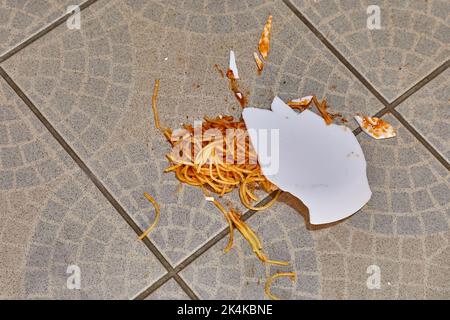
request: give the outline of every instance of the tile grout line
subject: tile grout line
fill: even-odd
[[[201,246],[201,247],[191,254],[175,267],[171,273],[166,275],[162,277],[156,282],[143,291],[138,295],[136,299],[139,300],[144,299],[158,289],[168,281],[172,278],[176,280],[176,276],[182,279],[178,273],[187,267],[191,263],[221,240],[228,234],[229,229],[230,228],[226,227],[211,239]],[[159,283],[159,280],[161,280],[164,278],[163,282]]]
[[[6,72],[0,65],[0,75],[8,84],[19,97],[28,107],[45,127],[53,137],[86,175],[113,207],[138,236],[143,232],[126,211],[113,196],[109,191],[84,162],[76,153],[59,133],[38,109],[22,90]],[[145,245],[154,255],[167,271],[169,275],[174,273],[174,268],[152,242],[147,236],[142,241]]]
[[[52,22],[51,22],[46,26],[36,33],[35,33],[9,50],[4,53],[0,56],[0,63],[2,63],[23,49],[51,31],[60,25],[68,19],[73,13],[66,13],[60,17]],[[79,5],[80,11],[84,10],[99,0],[87,0]]]
[[[159,279],[136,295],[132,300],[144,300],[148,297],[155,292],[169,281],[173,279],[182,289],[191,300],[200,300],[199,298],[189,286],[178,274],[173,271],[167,273],[161,277]]]
[[[338,49],[334,47],[332,43],[307,19],[294,4],[292,4],[290,0],[282,0],[285,5],[305,24],[308,28],[322,43],[325,47],[329,49],[334,56],[365,86],[385,107],[389,107],[389,102],[382,94],[378,92],[372,84],[350,63],[342,54]]]
[[[173,278],[189,297],[193,300],[200,300],[200,299],[193,290],[185,281],[181,276],[176,273],[175,273],[173,277]]]
[[[392,102],[389,104],[389,108],[392,109],[396,108],[398,106],[406,100],[411,96],[417,92],[426,85],[433,80],[447,69],[450,65],[450,60],[447,60],[442,64],[435,69],[430,73],[407,90]]]
[[[441,163],[446,169],[450,171],[450,164],[446,160],[428,141],[409,123],[397,110],[393,109],[389,111],[410,133],[433,155],[437,161]]]
[[[175,274],[171,272],[165,274],[152,284],[148,287],[143,290],[135,296],[132,300],[143,300],[149,296],[151,294],[161,287],[171,279],[174,279]]]
[[[437,149],[432,146],[430,142],[428,142],[426,138],[415,129],[413,125],[409,123],[396,108],[400,105],[411,96],[418,92],[422,88],[433,80],[445,71],[450,67],[450,60],[448,60],[435,69],[421,80],[414,85],[391,103],[388,107],[390,113],[408,130],[410,134],[414,136],[418,141],[421,144],[427,149],[436,160],[448,170],[450,171],[450,164],[441,154]]]

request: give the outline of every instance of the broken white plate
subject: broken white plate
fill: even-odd
[[[246,124],[252,144],[258,155],[258,159],[263,173],[268,179],[282,190],[289,192],[298,198],[309,208],[310,224],[321,224],[334,222],[345,218],[356,212],[368,202],[372,194],[367,179],[365,158],[360,145],[351,130],[347,127],[334,124],[327,125],[322,117],[308,110],[298,113],[292,109],[276,96],[270,110],[247,108],[243,109],[243,118]],[[278,139],[272,139],[269,143],[267,138],[269,131],[271,138],[276,137],[278,131]]]
[[[239,75],[236,62],[235,54],[233,50],[231,50],[230,53],[229,64],[229,68],[233,73],[233,75],[235,79],[239,79]]]
[[[360,116],[354,116],[355,119],[363,131],[370,136],[376,139],[382,139],[391,138],[396,136],[396,131],[391,124],[381,119],[374,117],[367,117],[363,118]]]

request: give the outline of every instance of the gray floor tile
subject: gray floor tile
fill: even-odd
[[[14,0],[2,0],[0,4],[0,55],[10,50],[57,19],[66,14],[69,5],[79,5],[85,1],[79,0],[41,0],[37,1],[29,0],[22,1]]]
[[[450,70],[447,70],[416,93],[403,103],[398,106],[397,110],[414,126],[416,130],[432,144],[437,151],[441,153],[446,160],[450,161],[450,85]]]
[[[393,100],[447,60],[450,55],[450,25],[449,21],[450,5],[448,1],[440,0],[427,1],[417,0],[405,1],[369,0],[290,0],[314,25],[344,56],[355,67],[389,100]],[[380,8],[381,29],[368,29],[367,24],[368,17],[373,15],[373,11],[368,9],[369,5],[376,5]]]
[[[235,247],[226,255],[223,250],[228,239],[224,239],[182,271],[181,275],[200,297],[206,299],[224,298],[229,299],[264,299],[264,284],[267,276],[278,270],[297,272],[298,280],[294,284],[287,280],[282,280],[274,286],[272,292],[285,299],[397,299],[431,299],[438,296],[448,298],[448,283],[446,276],[450,270],[449,245],[449,198],[441,204],[433,195],[433,186],[440,186],[439,191],[445,193],[449,191],[448,172],[390,115],[385,118],[398,128],[398,136],[390,140],[376,141],[361,133],[358,138],[365,152],[373,197],[365,207],[347,220],[322,228],[305,226],[306,208],[292,196],[284,195],[275,205],[265,212],[257,213],[249,219],[249,224],[260,236],[264,247],[271,258],[288,260],[292,263],[291,267],[277,268],[265,266],[256,258],[240,235],[236,235]],[[412,180],[413,171],[428,167],[432,179],[414,184]],[[368,289],[366,283],[373,270],[378,267],[381,273],[379,289]],[[422,191],[429,195],[430,201],[425,209],[416,207],[416,193]],[[408,210],[397,211],[395,201],[403,201],[402,206]],[[406,193],[407,200],[396,200],[396,193]],[[409,162],[400,159],[409,150]],[[397,170],[405,170],[398,178],[393,173]]]
[[[294,98],[312,93],[327,97],[332,112],[339,112],[349,119],[357,112],[373,115],[383,107],[321,44],[309,30],[303,26],[284,4],[278,1],[246,2],[226,1],[218,12],[214,5],[222,6],[213,1],[200,2],[184,2],[183,6],[167,1],[100,1],[83,11],[81,31],[69,31],[64,27],[57,28],[2,64],[44,114],[64,136],[82,158],[94,171],[142,228],[147,227],[152,219],[152,212],[142,195],[145,190],[154,195],[162,207],[162,221],[150,237],[173,264],[177,264],[225,227],[223,219],[214,207],[205,202],[200,190],[185,187],[179,192],[177,180],[172,175],[161,173],[166,164],[164,155],[169,150],[166,142],[154,128],[150,108],[150,100],[154,78],[161,78],[159,101],[160,118],[164,125],[175,128],[182,122],[191,122],[206,115],[231,114],[239,117],[241,110],[228,87],[228,81],[221,78],[213,64],[226,68],[230,48],[236,51],[242,88],[249,91],[252,106],[266,107],[276,93],[285,98]],[[263,76],[258,78],[252,55],[256,48],[262,27],[270,12],[274,17],[271,55]],[[16,161],[12,154],[6,161]],[[355,128],[355,123],[350,120],[349,125]]]
[[[35,117],[28,108],[2,79],[0,86],[0,111],[8,110],[0,114],[0,126],[5,127],[6,133],[0,147],[1,155],[17,152],[17,161],[0,161],[0,298],[31,299],[43,298],[54,299],[107,299],[130,298],[150,284],[165,273],[163,267],[147,248],[138,240],[137,236],[113,207],[108,202]],[[81,288],[72,290],[67,289],[68,268],[73,265],[79,266],[81,274]],[[24,138],[15,142],[13,132]]]

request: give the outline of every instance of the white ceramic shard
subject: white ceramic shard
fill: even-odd
[[[233,50],[230,51],[229,64],[229,68],[233,73],[233,75],[235,79],[239,79],[239,75],[236,62],[235,54]]]
[[[299,113],[293,110],[276,96],[270,110],[247,108],[243,109],[243,118],[246,124],[252,144],[258,155],[258,160],[267,179],[283,190],[292,194],[298,198],[309,208],[310,224],[321,224],[334,222],[345,218],[356,212],[370,200],[371,192],[367,179],[365,158],[360,145],[351,130],[344,126],[334,124],[326,125],[323,118],[308,110]],[[268,145],[266,137],[270,135],[267,130],[278,132],[278,141],[271,141]]]
[[[363,131],[370,136],[375,139],[382,139],[391,138],[396,136],[396,130],[392,126],[392,125],[385,121],[381,119],[374,117],[368,117],[354,116],[355,119]]]
[[[313,97],[314,96],[305,96],[305,97],[294,99],[293,98],[292,102],[301,103],[305,104],[306,105],[310,103]]]

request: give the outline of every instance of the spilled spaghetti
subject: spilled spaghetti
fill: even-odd
[[[221,116],[214,118],[204,118],[200,125],[183,125],[182,129],[173,130],[162,127],[159,121],[157,106],[157,99],[160,81],[156,79],[152,99],[152,109],[154,117],[155,126],[166,138],[172,147],[172,151],[166,156],[170,165],[165,169],[166,173],[173,172],[178,180],[182,183],[201,188],[207,200],[211,201],[223,215],[229,227],[229,239],[224,251],[228,252],[233,246],[235,230],[239,231],[249,244],[257,258],[264,263],[280,266],[289,266],[288,262],[269,259],[264,252],[261,240],[242,218],[242,214],[233,208],[227,208],[218,201],[214,195],[220,197],[233,191],[238,190],[241,202],[247,209],[255,211],[265,210],[275,203],[282,191],[265,177],[257,160],[256,152],[252,147],[244,121],[235,119],[231,116]],[[309,100],[293,101],[287,103],[294,109],[304,110],[315,104],[327,124],[331,123],[333,118],[326,110],[326,101],[319,102],[313,95]],[[272,19],[270,15],[264,28],[258,48],[263,59],[267,61],[270,45],[270,34]],[[239,90],[237,80],[232,71],[228,70],[226,75],[230,82],[230,88],[244,109],[247,104],[247,99]],[[275,274],[268,278],[265,287],[265,292],[270,299],[279,299],[270,292],[271,282],[280,277],[288,277],[295,281],[295,273],[289,272]],[[146,194],[146,198],[153,204],[156,210],[155,222],[141,235],[140,239],[145,238],[154,227],[159,217],[159,206],[150,195]],[[258,207],[255,203],[260,200],[256,194],[257,189],[272,195],[272,199],[264,205]],[[263,70],[263,61],[254,53],[259,73]],[[215,65],[223,78],[224,73]]]
[[[238,189],[242,204],[250,210],[259,211],[267,209],[275,203],[282,191],[269,181],[262,173],[255,151],[252,147],[243,120],[237,121],[231,116],[221,116],[211,119],[205,117],[200,126],[184,125],[182,130],[173,131],[167,128],[162,127],[159,121],[157,106],[157,98],[160,81],[156,79],[152,99],[152,109],[154,117],[155,126],[166,138],[172,147],[172,151],[166,155],[170,165],[164,170],[167,174],[172,171],[180,182],[201,188],[206,198],[210,201],[220,210],[229,225],[229,239],[224,251],[228,252],[233,246],[234,232],[236,228],[248,242],[257,258],[264,263],[281,266],[289,266],[288,262],[269,259],[263,251],[263,246],[259,238],[243,219],[240,213],[234,208],[227,208],[211,195],[215,194],[219,197]],[[313,102],[325,118],[326,123],[331,120],[327,115],[325,102],[319,102],[315,96],[307,101],[294,102],[290,103],[292,108],[308,108]],[[270,292],[270,284],[278,277],[287,276],[295,280],[295,274],[291,272],[275,274],[268,279],[265,286],[265,292],[270,299],[279,299]],[[267,203],[261,206],[254,205],[259,199],[255,193],[256,190],[262,190],[273,195],[272,199]],[[146,193],[146,198],[155,206],[157,213],[155,221],[142,235],[139,239],[144,239],[154,227],[159,216],[159,207],[151,196]],[[230,138],[229,131],[233,132]]]

